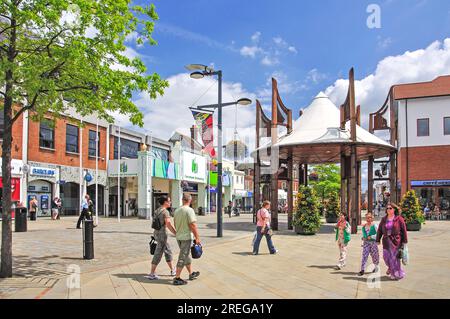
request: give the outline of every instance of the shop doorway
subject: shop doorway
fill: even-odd
[[[104,215],[104,209],[105,205],[104,204],[104,186],[99,184],[98,187],[98,193],[99,191],[98,198],[98,215]],[[96,185],[95,184],[87,187],[87,193],[90,197],[94,204],[94,208],[95,206],[96,195],[95,193],[96,189]]]
[[[118,212],[118,195],[117,186],[113,186],[115,187],[111,187],[110,191],[109,200],[109,216],[117,216]],[[124,188],[120,187],[120,209],[121,215],[120,213],[121,218],[125,214],[124,207]]]
[[[80,202],[79,183],[68,182],[60,186],[60,193],[62,204],[62,215],[78,215],[79,211]]]

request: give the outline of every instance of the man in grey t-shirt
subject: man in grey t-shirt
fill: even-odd
[[[183,205],[176,210],[174,214],[174,222],[176,230],[177,230],[176,237],[180,249],[176,272],[176,276],[173,281],[174,285],[184,285],[188,282],[180,278],[181,272],[185,266],[189,273],[189,280],[193,280],[199,276],[201,272],[193,272],[191,265],[190,250],[193,238],[195,238],[195,243],[200,245],[200,239],[196,222],[196,218],[194,210],[190,206],[192,199],[191,195],[185,193],[183,196]]]

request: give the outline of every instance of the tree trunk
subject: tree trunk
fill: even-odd
[[[12,231],[11,208],[11,156],[12,134],[12,128],[13,82],[13,71],[11,67],[5,71],[5,88],[4,113],[4,130],[2,148],[2,178],[3,186],[2,209],[2,232],[1,255],[0,278],[12,277]],[[16,54],[16,21],[13,17],[11,20],[11,26],[10,41],[8,51],[8,61],[12,64],[14,61]]]
[[[2,209],[2,233],[1,256],[1,262],[0,277],[3,278],[12,277],[12,231],[11,208],[11,155],[12,133],[12,125],[10,124],[12,115],[12,96],[6,93],[6,96],[4,106],[4,118],[5,128],[3,136],[2,151],[2,176],[3,186]],[[6,88],[6,92],[8,92],[8,88]]]

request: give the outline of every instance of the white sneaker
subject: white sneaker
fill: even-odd
[[[172,270],[170,275],[172,276],[176,276],[176,269],[174,269]]]
[[[157,280],[160,278],[155,274],[151,274],[144,276],[144,277],[150,280]]]

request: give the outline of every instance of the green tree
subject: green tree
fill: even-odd
[[[325,164],[323,165],[318,165],[314,166],[314,170],[317,175],[317,180],[311,180],[310,184],[320,198],[323,207],[325,203],[326,199],[330,198],[333,193],[339,193],[341,184],[340,169],[338,165],[332,164]]]
[[[329,198],[326,203],[325,208],[326,206],[326,212],[325,217],[327,218],[334,217],[338,217],[340,213],[340,201],[339,194],[336,192],[332,192],[334,193],[331,193]]]
[[[153,5],[143,6],[133,5],[131,0],[1,0],[0,5],[0,101],[3,105],[4,127],[2,150],[3,197],[1,263],[0,277],[12,277],[12,235],[10,210],[11,204],[11,158],[12,126],[24,111],[30,111],[30,117],[37,121],[43,118],[44,114],[52,114],[56,117],[69,107],[73,108],[82,116],[93,114],[112,122],[114,112],[128,115],[131,123],[143,126],[143,116],[139,109],[131,100],[135,92],[147,92],[152,99],[163,93],[168,83],[155,73],[149,75],[143,62],[138,58],[130,58],[125,55],[125,40],[134,39],[140,45],[157,43],[151,36],[158,16]]]
[[[425,220],[419,201],[414,191],[409,190],[405,193],[400,203],[401,214],[407,224],[413,224],[417,223],[424,224]]]
[[[321,218],[319,213],[318,204],[318,200],[316,195],[314,189],[307,186],[300,186],[297,194],[297,198],[295,210],[293,218],[293,226],[301,226],[306,233],[316,233],[320,229],[321,223]]]

